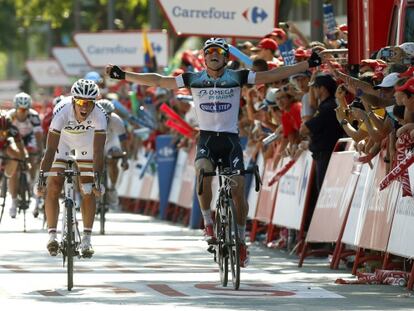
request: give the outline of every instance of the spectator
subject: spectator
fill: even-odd
[[[330,158],[338,139],[344,135],[343,131],[335,116],[335,109],[337,105],[334,96],[337,88],[335,80],[333,79],[331,75],[323,74],[319,74],[311,84],[314,89],[316,98],[319,101],[318,112],[315,116],[306,122],[301,127],[300,132],[303,136],[310,135],[311,140],[309,148],[316,163],[316,180],[318,193],[320,191],[327,168]]]

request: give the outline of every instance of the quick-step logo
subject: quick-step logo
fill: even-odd
[[[206,112],[215,113],[221,113],[227,111],[231,109],[232,105],[231,103],[202,103],[204,104],[200,104],[200,109]]]

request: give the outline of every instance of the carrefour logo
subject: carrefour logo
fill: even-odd
[[[268,16],[268,15],[265,10],[259,7],[255,6],[255,7],[247,9],[243,12],[243,15],[246,19],[247,20],[254,23],[255,24],[263,22]]]
[[[232,107],[232,104],[230,103],[204,103],[199,105],[202,111],[213,113],[219,113],[227,111]]]
[[[170,147],[164,147],[159,150],[159,154],[163,157],[169,157],[173,155],[174,154],[174,150]]]

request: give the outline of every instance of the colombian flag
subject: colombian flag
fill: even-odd
[[[145,29],[142,33],[143,35],[143,39],[144,59],[144,71],[147,72],[156,72],[157,70],[157,66],[156,59],[151,43],[148,38],[147,32]]]

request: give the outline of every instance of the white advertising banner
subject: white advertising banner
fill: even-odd
[[[414,197],[402,197],[400,191],[400,197],[397,203],[396,211],[394,217],[388,244],[387,252],[397,255],[410,258],[414,257],[414,244],[412,239],[414,235]]]
[[[94,70],[88,65],[86,60],[79,49],[80,48],[74,47],[53,47],[52,52],[53,56],[58,62],[65,73],[70,76],[82,77],[88,72]]]
[[[410,258],[414,257],[414,244],[411,239],[414,235],[414,197],[402,197],[402,191],[400,191],[400,196],[397,203],[388,244],[387,252],[397,255]],[[410,179],[411,189],[414,192],[414,165],[411,165],[408,169]]]
[[[20,92],[20,86],[22,82],[23,81],[17,80],[4,80],[0,81],[0,101],[12,101],[15,95]]]
[[[103,67],[110,63],[122,66],[144,67],[145,63],[144,58],[143,33],[139,31],[133,32],[111,32],[89,33],[78,33],[74,35],[74,39],[79,48],[86,59],[90,66],[97,67]],[[168,33],[160,31],[148,31],[147,34],[155,55],[158,66],[163,67],[167,66],[168,62]]]
[[[257,191],[256,193],[255,186],[255,181],[254,177],[253,177],[249,191],[247,200],[249,207],[248,216],[249,220],[254,218],[256,214],[257,205],[259,198],[260,189],[258,193]],[[257,156],[256,165],[258,166],[259,170],[260,177],[262,178],[264,171],[264,158],[262,153],[260,152]]]
[[[342,239],[342,242],[351,245],[357,246],[360,240],[360,237],[365,220],[367,209],[367,205],[368,199],[374,190],[372,187],[378,160],[379,157],[377,155],[372,161],[374,169],[370,169],[369,164],[363,164],[353,198],[351,204],[350,209]]]
[[[255,37],[260,38],[273,30],[277,16],[276,11],[276,5],[277,1],[261,0],[229,0],[225,1],[219,0],[202,1],[186,0],[158,0],[162,8],[169,21],[178,35],[190,35],[236,37]]]
[[[313,160],[310,151],[304,151],[294,165],[288,170],[284,176],[280,178],[278,189],[276,197],[275,208],[273,215],[272,224],[299,230],[301,225],[302,218],[308,192],[311,171]],[[282,164],[282,169],[290,160],[290,158],[284,158]]]
[[[188,152],[181,148],[181,149],[178,150],[178,154],[174,171],[173,181],[171,185],[171,189],[169,195],[169,202],[173,204],[178,204],[179,196],[180,195],[181,183],[182,175],[183,175],[188,156]]]
[[[57,86],[68,86],[72,85],[70,78],[63,72],[59,65],[57,61],[53,59],[47,60],[30,60],[26,62],[26,67],[30,75],[38,86],[44,87]]]

